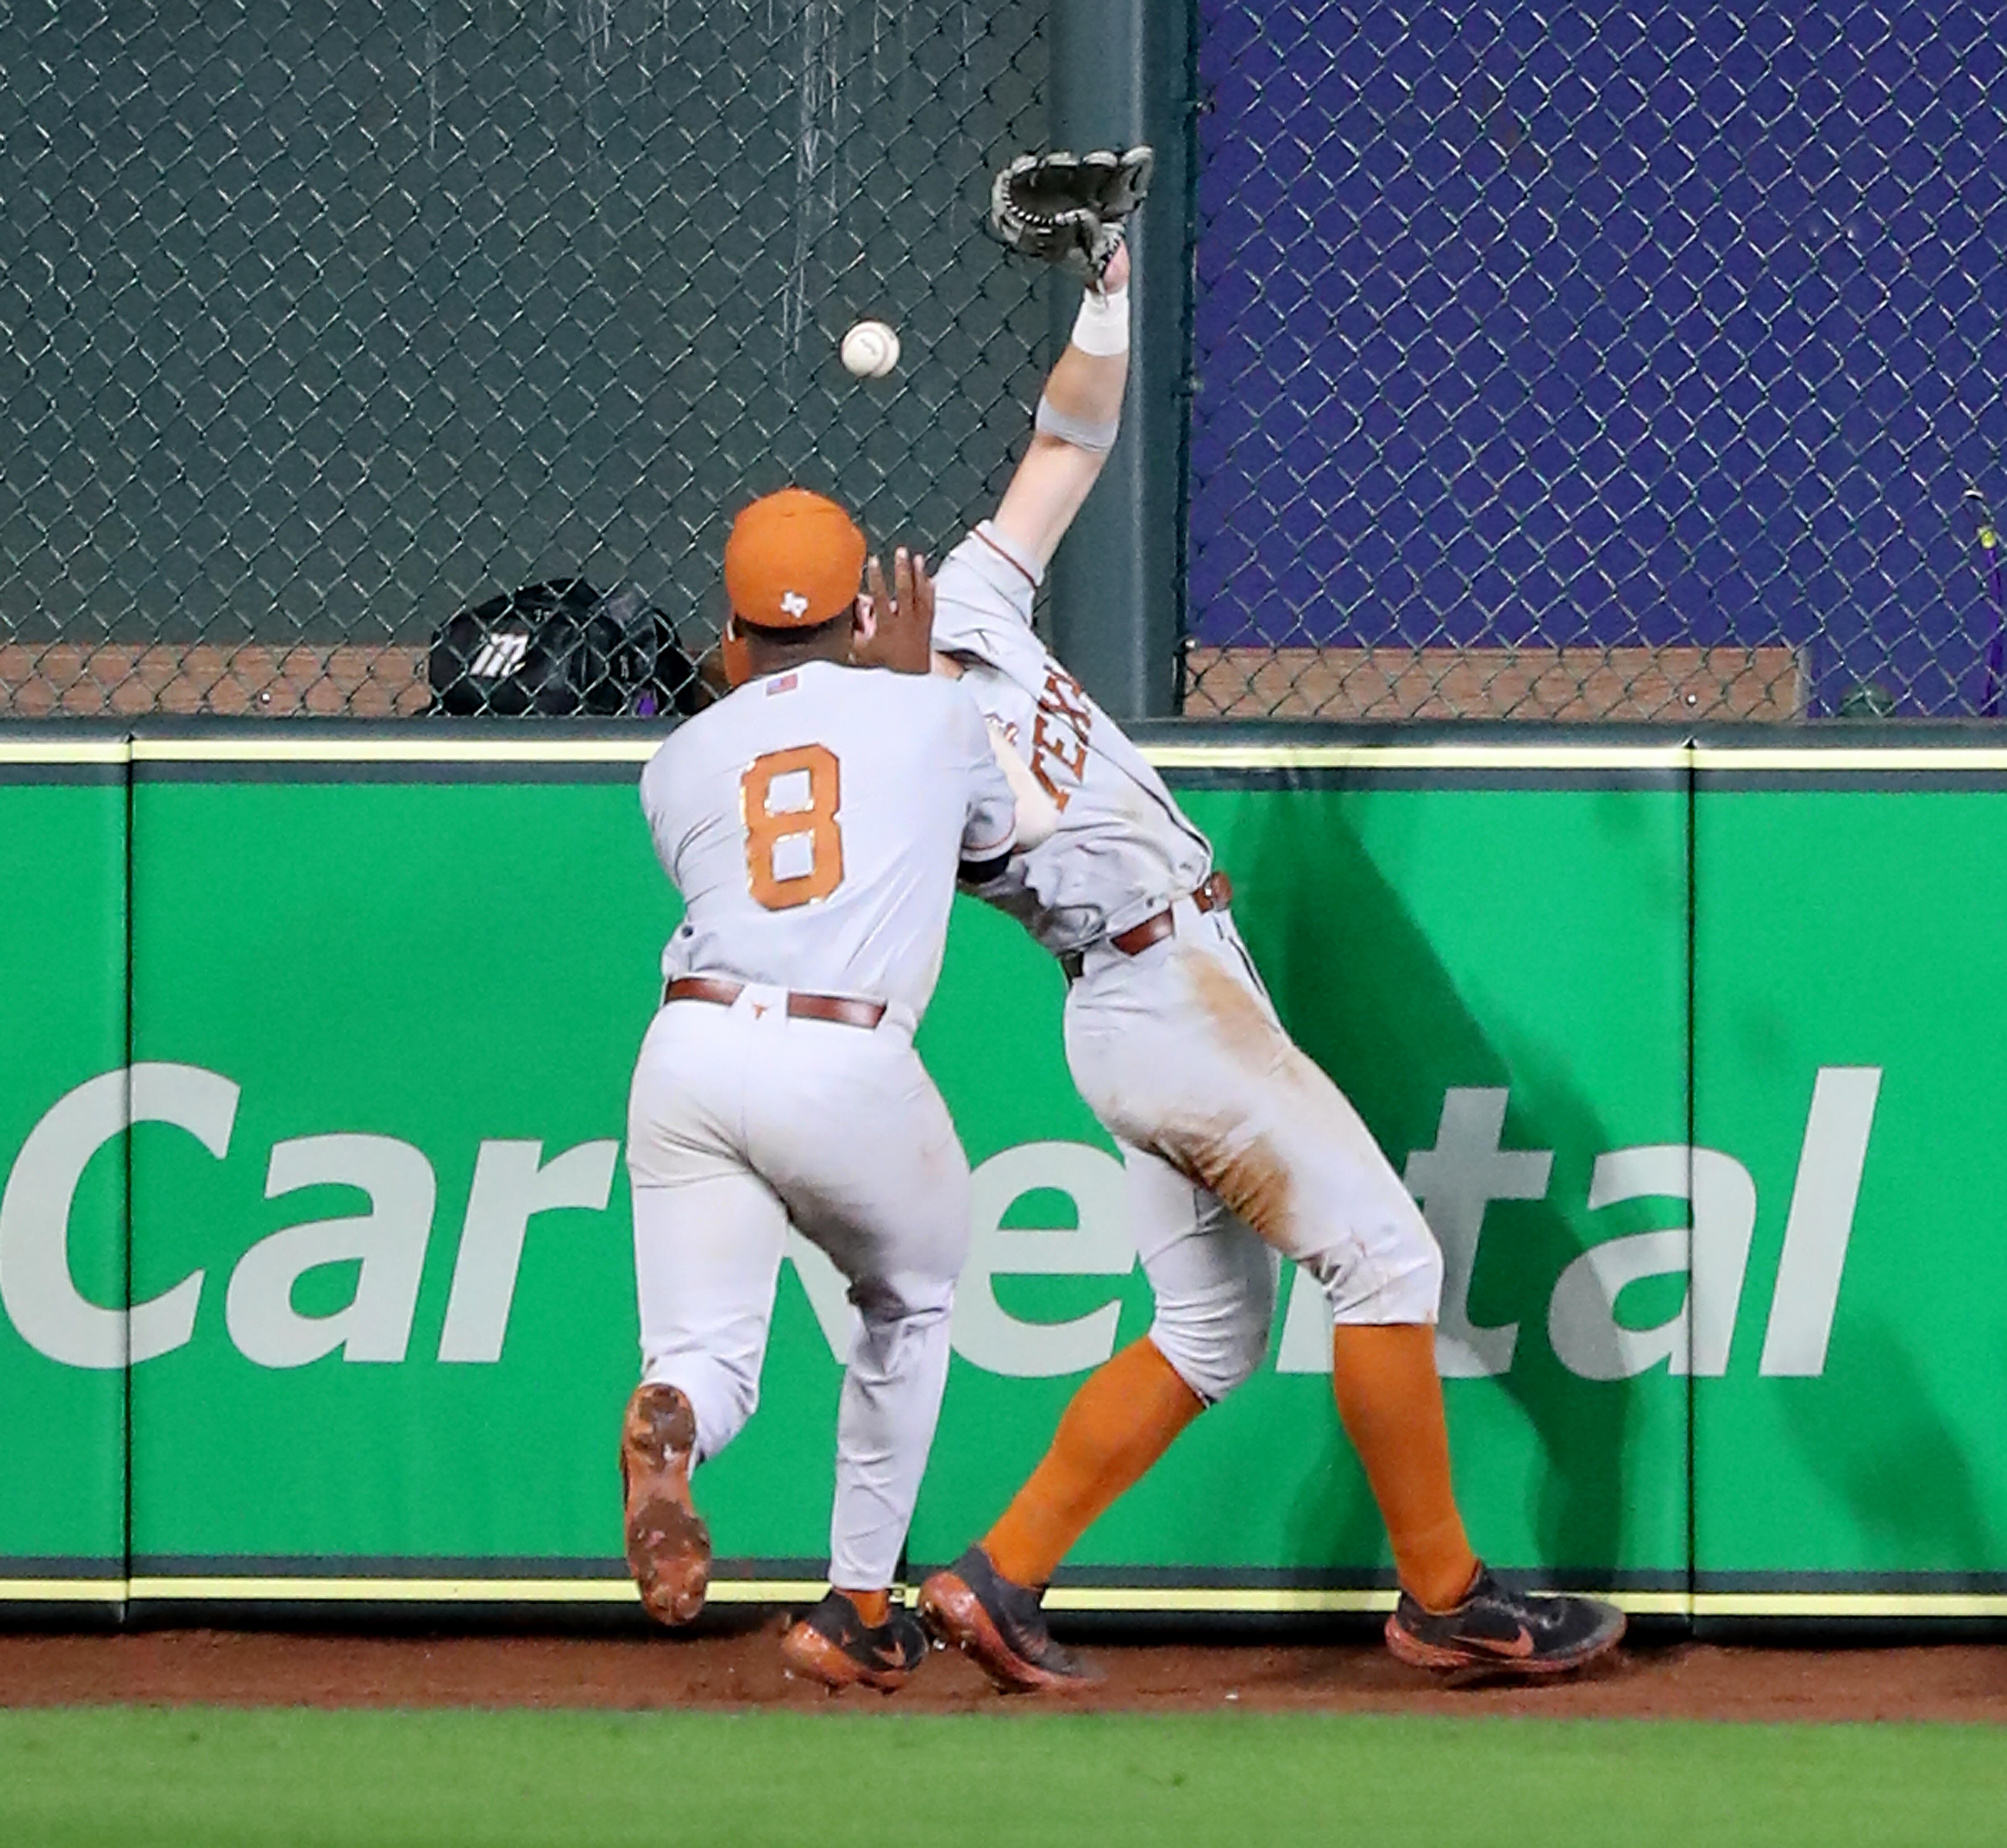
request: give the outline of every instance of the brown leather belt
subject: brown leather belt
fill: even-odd
[[[1134,957],[1165,938],[1175,933],[1174,910],[1169,907],[1108,940],[1114,948],[1126,956]],[[1233,887],[1229,876],[1216,870],[1190,896],[1195,908],[1202,914],[1226,908],[1232,903]]]
[[[1119,952],[1131,958],[1175,933],[1174,908],[1168,908],[1106,940]],[[1190,896],[1194,905],[1202,914],[1224,909],[1231,904],[1233,894],[1230,877],[1222,872],[1214,872]],[[1058,959],[1068,983],[1079,980],[1084,971],[1085,949],[1064,953]]]
[[[813,1019],[869,1029],[877,1028],[887,1012],[886,1003],[849,997],[789,991],[786,996],[785,1011],[790,1017]],[[728,1007],[737,1002],[746,985],[733,981],[700,976],[686,976],[670,980],[664,989],[663,1003],[691,1000]]]

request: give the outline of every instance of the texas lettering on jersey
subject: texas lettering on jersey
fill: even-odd
[[[1029,754],[1029,767],[1033,777],[1062,812],[1085,778],[1093,711],[1085,691],[1073,677],[1055,663],[1046,674],[1043,688],[1039,695]],[[1064,781],[1055,780],[1055,770]]]
[[[1012,554],[991,528],[979,527],[954,548],[936,579],[935,648],[960,665],[963,684],[991,723],[1006,735],[1032,781],[1060,815],[1053,838],[1013,862],[1011,874],[978,894],[1017,919],[1054,954],[1066,954],[1148,916],[1204,880],[1211,868],[1210,848],[1134,744],[1046,647],[1031,626],[1032,598],[1039,580],[1035,566]]]

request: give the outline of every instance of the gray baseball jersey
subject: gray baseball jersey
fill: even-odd
[[[1079,954],[1064,1015],[1068,1066],[1083,1098],[1123,1150],[1133,1233],[1158,1303],[1151,1338],[1201,1398],[1221,1398],[1258,1363],[1269,1335],[1278,1251],[1304,1264],[1323,1288],[1337,1321],[1370,1323],[1434,1320],[1441,1261],[1422,1215],[1347,1099],[1284,1031],[1229,915],[1199,912],[1191,897],[1212,870],[1211,849],[1138,750],[1036,639],[1029,623],[1037,568],[987,524],[958,545],[937,577],[934,646],[964,664],[961,684],[1005,730],[1061,813],[1059,830],[979,894],[1018,917],[1049,950]],[[1109,939],[1169,908],[1175,931],[1132,958]]]
[[[920,1015],[939,974],[958,860],[987,861],[1007,852],[1014,837],[1014,802],[975,704],[947,681],[815,662],[749,682],[670,735],[641,777],[641,799],[659,858],[684,898],[687,913],[663,953],[665,977],[700,972],[804,991],[877,998]]]
[[[630,1102],[628,1141],[644,1377],[683,1392],[695,1414],[699,1459],[716,1457],[753,1415],[779,1272],[791,1229],[820,1247],[849,1282],[857,1314],[839,1405],[831,1552],[832,1582],[867,1589],[893,1582],[931,1443],[949,1363],[951,1303],[969,1235],[968,1169],[951,1119],[911,1042],[940,969],[958,861],[993,859],[1014,840],[1015,804],[975,705],[951,682],[817,663],[748,683],[672,734],[643,773],[641,799],[658,854],[687,909],[664,955],[665,975],[712,974],[744,985],[730,1006],[672,1002],[658,1009],[638,1055]],[[889,1004],[875,1028],[790,1015],[780,1002],[785,989],[876,998]]]
[[[1039,943],[1056,954],[1075,950],[1105,935],[1122,932],[1200,886],[1212,869],[1210,844],[1180,811],[1159,774],[1038,639],[1030,622],[1037,570],[987,521],[966,536],[945,561],[936,578],[934,646],[963,661],[963,685],[986,715],[998,723],[1060,811],[1059,827],[1046,843],[1014,860],[1004,878],[982,889],[982,897],[1018,918]]]

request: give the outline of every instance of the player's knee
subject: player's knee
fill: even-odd
[[[1247,1279],[1234,1288],[1182,1297],[1159,1297],[1149,1338],[1180,1377],[1208,1404],[1218,1402],[1253,1374],[1266,1354],[1276,1295],[1272,1278]]]
[[[1437,1317],[1444,1272],[1441,1247],[1418,1213],[1411,1225],[1365,1262],[1322,1278],[1335,1322],[1377,1324],[1434,1323]]]
[[[926,1325],[947,1318],[951,1312],[957,1280],[954,1272],[906,1270],[882,1278],[859,1280],[848,1291],[848,1300],[868,1325],[891,1327],[901,1324]]]

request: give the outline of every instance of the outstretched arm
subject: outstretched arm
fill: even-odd
[[[1123,247],[1110,260],[1100,290],[1088,289],[1080,320],[1045,386],[1031,446],[1016,471],[993,518],[996,527],[1043,569],[1101,473],[1117,429],[1129,367],[1129,254]]]

